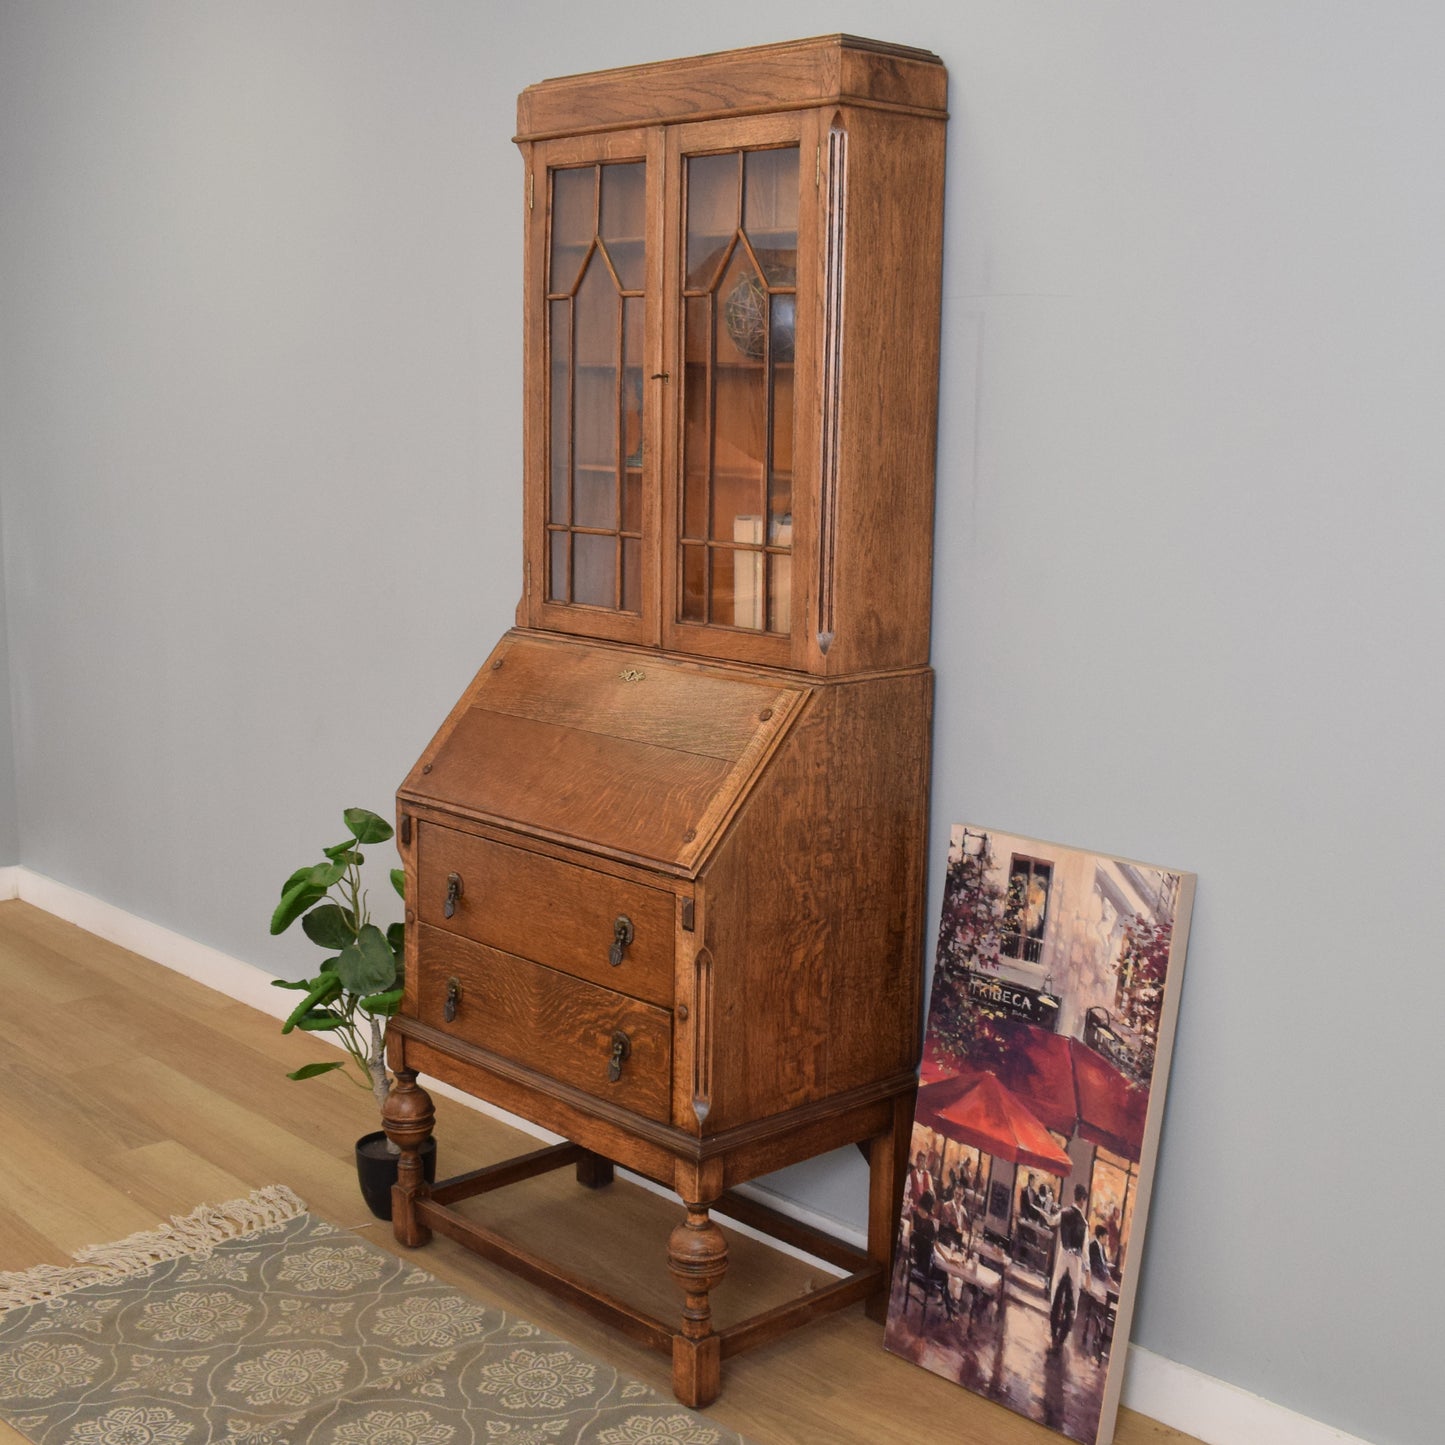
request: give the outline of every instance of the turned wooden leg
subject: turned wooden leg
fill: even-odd
[[[673,1230],[668,1243],[668,1268],[685,1295],[681,1331],[673,1336],[673,1391],[679,1401],[694,1409],[710,1404],[720,1392],[721,1340],[713,1331],[709,1295],[721,1280],[727,1268],[727,1246],[723,1234],[709,1216],[707,1204],[686,1203],[687,1219]]]
[[[597,1189],[612,1184],[614,1177],[614,1167],[612,1161],[589,1151],[578,1160],[575,1167],[577,1183],[591,1189]]]
[[[393,1230],[398,1241],[410,1247],[424,1246],[431,1238],[431,1229],[417,1218],[415,1202],[429,1193],[419,1152],[432,1134],[435,1118],[434,1106],[429,1094],[417,1084],[415,1070],[398,1070],[382,1111],[383,1124],[388,1138],[400,1148],[398,1180],[393,1190]]]
[[[870,1141],[870,1179],[868,1249],[870,1257],[883,1271],[878,1288],[866,1298],[865,1309],[868,1317],[880,1323],[886,1320],[903,1185],[906,1172],[914,1102],[910,1094],[895,1101],[891,1129]]]

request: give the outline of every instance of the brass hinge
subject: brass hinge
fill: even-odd
[[[412,819],[410,814],[403,814],[400,821],[400,841],[405,846],[410,844],[412,833]]]
[[[529,211],[533,209],[534,205],[534,172],[529,169],[527,177],[527,202]]]
[[[684,931],[693,932],[695,924],[695,900],[686,898],[682,903],[681,918],[681,926]]]
[[[816,148],[815,159],[815,188],[820,188],[822,180],[821,151],[821,144]]]

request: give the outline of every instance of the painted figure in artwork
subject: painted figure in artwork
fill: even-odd
[[[1058,1350],[1068,1335],[1075,1318],[1081,1293],[1085,1243],[1088,1231],[1085,1211],[1088,1195],[1087,1187],[1082,1184],[1075,1186],[1073,1204],[1053,1214],[1047,1221],[1055,1227],[1055,1260],[1051,1283],[1051,1328],[1053,1349]]]

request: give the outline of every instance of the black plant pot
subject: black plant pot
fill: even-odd
[[[399,1155],[390,1152],[384,1131],[378,1131],[358,1139],[355,1150],[358,1179],[363,1197],[369,1209],[377,1218],[390,1221],[392,1217],[392,1189],[398,1179]],[[420,1151],[425,1177],[428,1183],[434,1183],[436,1175],[436,1140],[429,1137]]]

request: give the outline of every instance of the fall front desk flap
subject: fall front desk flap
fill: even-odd
[[[511,633],[505,637],[400,790],[402,799],[688,874],[703,858],[745,794],[749,782],[811,692],[809,686],[705,664],[668,660],[644,651]]]

